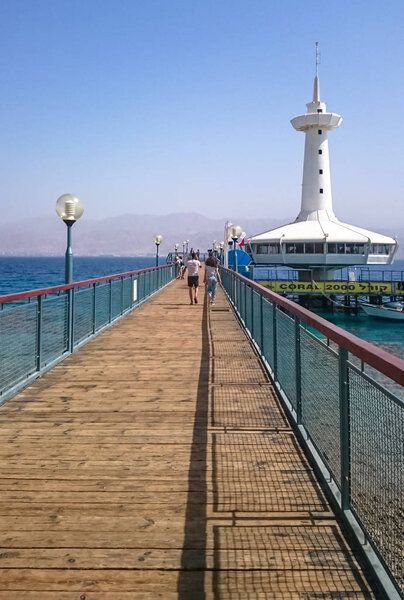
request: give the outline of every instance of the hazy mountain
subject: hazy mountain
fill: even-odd
[[[222,241],[225,218],[214,219],[194,213],[180,213],[162,216],[130,214],[98,220],[83,219],[73,226],[73,250],[75,255],[92,255],[109,254],[127,256],[154,254],[155,250],[153,237],[157,232],[164,236],[160,251],[163,256],[173,249],[174,243],[178,242],[182,251],[182,241],[189,238],[189,246],[203,251],[211,247],[214,240]],[[34,219],[22,219],[12,223],[0,225],[0,255],[34,256],[45,255],[64,255],[66,243],[66,226],[55,216],[47,216]],[[247,235],[257,234],[293,220],[294,219],[249,218],[241,217],[234,222],[240,223]],[[392,236],[396,235],[404,242],[404,229],[386,228],[380,228],[380,232]],[[404,257],[404,246],[398,252],[398,258]],[[365,222],[362,226],[367,227]]]
[[[199,214],[182,213],[162,216],[129,214],[100,220],[81,219],[72,229],[74,255],[88,255],[111,254],[127,256],[154,254],[155,250],[153,237],[157,232],[163,236],[163,242],[160,250],[161,254],[166,254],[174,248],[174,244],[178,242],[182,251],[182,241],[189,239],[189,246],[203,251],[212,246],[212,240],[223,241],[225,219],[212,219]],[[47,217],[35,219],[22,219],[13,223],[0,226],[0,255],[59,255],[64,253],[66,244],[66,228],[58,217]],[[238,220],[248,234],[261,232],[280,225],[284,220],[266,219],[242,219]]]

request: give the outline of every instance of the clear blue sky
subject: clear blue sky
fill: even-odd
[[[131,213],[162,214],[193,211],[230,219],[245,215],[293,217],[299,212],[304,143],[304,135],[294,131],[289,119],[303,112],[312,95],[315,41],[319,41],[322,55],[320,69],[321,94],[329,109],[344,116],[342,127],[329,135],[334,208],[340,219],[369,225],[398,223],[403,212],[404,178],[404,1],[363,0],[331,2],[282,0],[3,0],[0,7],[0,145],[3,221],[52,213],[57,196],[70,191],[80,196],[86,205],[85,219]]]

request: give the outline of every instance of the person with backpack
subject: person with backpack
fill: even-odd
[[[218,282],[222,283],[221,282],[220,274],[219,269],[218,262],[211,252],[209,252],[209,256],[205,262],[205,273],[204,280],[211,305],[215,305],[216,290]]]

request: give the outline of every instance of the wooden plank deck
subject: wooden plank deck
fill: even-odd
[[[184,282],[178,280],[32,384],[0,409],[0,450],[2,475],[0,483],[0,600],[59,600],[240,599],[307,600],[311,598],[376,598],[345,539],[275,397],[271,384],[221,290],[215,307],[208,309],[201,296],[199,305],[190,306]]]

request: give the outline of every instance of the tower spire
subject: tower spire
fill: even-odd
[[[338,128],[342,120],[341,116],[335,113],[327,112],[326,103],[321,102],[318,72],[320,57],[318,42],[316,42],[316,72],[314,83],[313,101],[307,104],[307,113],[294,118],[291,122],[294,128],[305,133],[305,149],[303,173],[301,210],[296,220],[300,221],[311,220],[336,220],[332,205],[331,182],[327,133],[332,130]]]
[[[320,54],[318,45],[319,45],[317,41],[316,43],[316,73],[314,82],[313,95],[313,102],[320,102],[320,87],[318,73],[318,68],[320,60]]]

